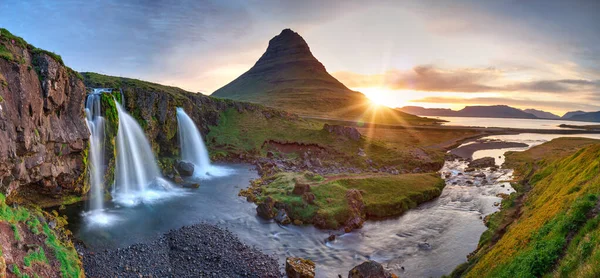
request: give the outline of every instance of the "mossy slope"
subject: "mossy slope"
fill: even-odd
[[[595,241],[600,234],[598,197],[600,193],[600,145],[596,140],[577,138],[559,138],[521,153],[508,153],[507,158],[508,167],[514,168],[521,183],[515,186],[518,192],[504,202],[502,211],[493,215],[488,223],[489,229],[482,237],[477,251],[472,254],[468,263],[459,267],[451,276],[480,277],[598,277],[600,273],[600,246]]]

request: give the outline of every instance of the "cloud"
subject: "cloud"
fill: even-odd
[[[407,71],[395,70],[389,70],[382,74],[367,75],[350,72],[337,72],[332,74],[343,83],[350,87],[356,88],[367,87],[384,87],[396,90],[409,90],[433,92],[457,92],[470,93],[493,92],[529,92],[552,93],[587,92],[600,92],[600,80],[571,79],[541,80],[522,82],[509,81],[505,75],[513,73],[492,67],[484,68],[469,68],[443,69],[430,65],[421,65]]]

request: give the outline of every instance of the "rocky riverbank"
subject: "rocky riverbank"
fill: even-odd
[[[76,248],[82,256],[86,277],[245,277],[281,277],[280,269],[276,258],[264,254],[252,247],[246,245],[230,232],[213,225],[205,224],[198,224],[191,226],[187,226],[169,232],[163,236],[151,242],[136,244],[128,247],[100,252],[91,252],[81,245]]]

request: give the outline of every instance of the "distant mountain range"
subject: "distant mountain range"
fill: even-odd
[[[423,124],[437,122],[437,120],[423,118],[394,109],[386,107],[379,107],[373,110],[373,104],[364,94],[350,89],[328,73],[323,64],[314,57],[306,41],[297,33],[289,29],[285,29],[278,35],[271,39],[265,52],[258,60],[252,68],[225,86],[213,92],[211,96],[258,103],[306,116],[368,122],[392,124],[402,123]]]
[[[536,119],[557,119],[577,121],[596,122],[600,122],[600,111],[596,112],[573,111],[565,113],[562,117],[549,112],[533,109],[527,109],[523,110],[505,105],[495,105],[493,106],[468,106],[460,110],[456,110],[437,108],[425,108],[417,106],[406,106],[398,109],[407,113],[421,116],[440,117],[462,117],[507,118]]]

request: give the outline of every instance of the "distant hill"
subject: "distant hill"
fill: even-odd
[[[589,112],[579,113],[572,116],[566,119],[574,121],[595,122],[600,122],[600,111],[596,111],[598,112]]]
[[[448,109],[430,108],[426,108],[415,106],[409,106],[400,108],[398,109],[404,112],[422,116],[454,117],[476,117],[499,118],[512,118],[535,119],[539,118],[534,115],[519,109],[504,105],[496,105],[494,106],[469,106],[457,111]]]
[[[364,94],[351,90],[328,73],[323,65],[313,56],[307,43],[299,34],[289,29],[285,29],[281,33],[270,40],[266,51],[258,60],[252,68],[228,84],[214,92],[211,96],[258,103],[306,116],[381,123],[431,123],[437,120],[425,119],[386,107],[381,107],[375,110],[373,104]]]
[[[589,113],[584,111],[579,110],[577,111],[571,111],[564,114],[561,118],[564,119],[569,119],[574,116]]]
[[[552,113],[540,110],[534,109],[525,109],[524,112],[531,114],[539,118],[544,119],[560,119],[561,117]]]

